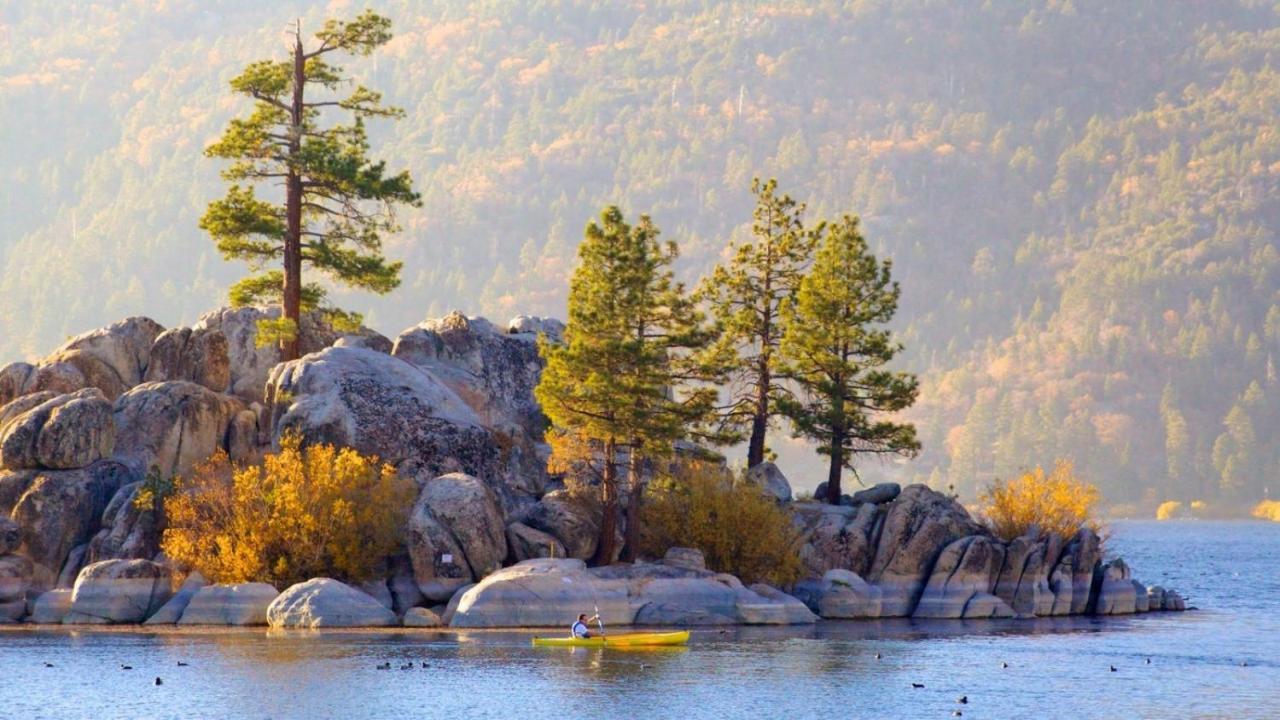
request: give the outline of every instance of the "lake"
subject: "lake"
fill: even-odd
[[[1141,581],[1179,589],[1199,611],[1110,619],[1072,618],[1029,621],[831,622],[812,627],[697,630],[687,650],[641,651],[531,648],[529,632],[329,632],[58,630],[11,629],[0,632],[0,718],[462,718],[822,718],[877,717],[950,718],[959,709],[965,718],[1280,717],[1280,525],[1257,522],[1116,522],[1109,548],[1127,560]],[[393,670],[376,669],[389,660]]]

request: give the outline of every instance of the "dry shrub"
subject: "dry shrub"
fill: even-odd
[[[1267,499],[1259,502],[1251,511],[1251,515],[1256,518],[1273,521],[1274,522],[1280,522],[1280,501]]]
[[[1082,527],[1086,527],[1102,535],[1103,527],[1097,516],[1101,496],[1097,487],[1076,477],[1073,466],[1069,461],[1059,460],[1051,473],[1046,474],[1041,466],[1010,481],[994,481],[979,498],[980,514],[995,535],[1007,541],[1023,535],[1034,526],[1045,532],[1068,538]]]
[[[397,550],[415,494],[414,483],[395,474],[394,469],[348,448],[338,449],[326,444],[301,448],[298,437],[284,437],[280,453],[266,455],[261,464],[235,469],[221,452],[197,467],[189,478],[178,478],[174,492],[164,501],[168,524],[161,543],[166,554],[182,567],[196,570],[215,583],[268,582],[281,589],[310,578],[324,576],[350,582],[368,580],[378,569],[379,562]]]
[[[703,551],[709,569],[734,574],[747,583],[766,582],[786,588],[802,577],[802,566],[799,554],[803,541],[789,511],[751,482],[736,482],[727,470],[713,463],[694,461],[677,465],[674,476],[651,486],[643,512],[643,541],[645,554],[660,557],[671,547],[692,547]]]

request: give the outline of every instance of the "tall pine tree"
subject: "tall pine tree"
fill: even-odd
[[[727,379],[726,404],[721,414],[725,430],[739,437],[745,434],[748,439],[748,468],[762,462],[766,456],[766,437],[779,398],[788,392],[778,372],[778,345],[782,336],[781,305],[793,297],[813,253],[816,231],[805,230],[803,223],[804,206],[785,194],[778,196],[776,179],[763,183],[757,177],[751,187],[756,198],[751,239],[731,247],[732,256],[726,264],[718,265],[699,288],[699,296],[707,303],[720,335],[709,351],[707,361],[721,366]]]
[[[295,28],[293,47],[288,61],[256,61],[230,82],[232,90],[255,101],[250,116],[232,120],[222,137],[205,151],[208,156],[233,161],[221,174],[231,185],[225,197],[210,204],[199,225],[211,234],[224,258],[247,261],[255,273],[231,287],[231,304],[280,303],[281,318],[259,325],[259,343],[279,340],[283,360],[298,357],[297,332],[302,311],[321,309],[334,321],[346,325],[359,324],[359,317],[324,305],[325,290],[318,283],[303,281],[302,268],[306,264],[339,283],[383,294],[398,286],[401,262],[388,262],[381,252],[381,236],[396,229],[394,206],[420,203],[407,172],[389,175],[383,161],[369,160],[364,119],[376,117],[395,118],[404,115],[400,109],[383,105],[379,93],[358,85],[343,97],[333,95],[350,80],[325,59],[337,52],[365,57],[390,40],[390,21],[368,10],[350,22],[329,20],[315,36],[318,44],[305,48],[300,26]],[[283,197],[273,200],[259,198],[252,185],[260,182],[283,187]],[[353,117],[349,124],[323,125],[323,114],[329,110],[345,111]],[[310,96],[308,91],[328,91],[322,100]],[[264,270],[278,262],[280,269]]]
[[[687,381],[700,379],[698,364],[692,361],[692,351],[706,342],[700,315],[670,271],[678,251],[673,243],[658,243],[658,229],[644,216],[635,227],[626,223],[617,207],[609,207],[587,227],[569,293],[568,319],[562,344],[541,340],[540,349],[546,364],[534,394],[553,425],[547,436],[553,450],[552,469],[575,466],[599,468],[592,480],[599,485],[603,516],[595,563],[606,564],[615,558],[617,525],[620,510],[619,463],[625,454],[628,497],[624,559],[634,559],[640,540],[640,515],[645,487],[655,461],[670,456],[674,442],[687,436],[714,411],[716,391],[705,384],[679,393],[675,388]]]
[[[782,397],[779,409],[792,420],[797,435],[816,440],[819,452],[830,457],[825,501],[835,504],[840,501],[842,472],[846,467],[855,472],[854,458],[863,454],[916,454],[920,447],[913,425],[873,419],[879,413],[900,411],[914,403],[919,385],[910,373],[888,371],[885,367],[901,348],[886,327],[896,311],[900,290],[891,279],[891,262],[876,260],[860,233],[857,217],[845,216],[840,222],[824,227],[811,271],[802,279],[794,302],[783,303],[784,330],[779,349],[789,373],[801,388],[800,397]]]

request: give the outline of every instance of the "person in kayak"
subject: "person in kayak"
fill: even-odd
[[[579,615],[577,620],[572,626],[571,633],[574,638],[581,638],[583,639],[593,637],[587,623],[600,620],[598,614],[589,618],[584,614]]]

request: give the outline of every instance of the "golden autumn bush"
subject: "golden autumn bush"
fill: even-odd
[[[1269,520],[1275,522],[1280,522],[1280,501],[1267,499],[1259,502],[1251,511],[1252,516],[1259,519]]]
[[[355,583],[370,578],[380,561],[396,551],[416,492],[412,481],[399,477],[391,467],[351,449],[319,444],[303,448],[298,437],[285,437],[280,452],[266,455],[261,464],[234,469],[222,453],[197,466],[189,477],[179,478],[171,495],[163,502],[168,525],[162,536],[162,550],[181,567],[196,570],[215,583],[268,582],[280,589],[319,575]]]
[[[657,483],[650,489],[643,511],[643,541],[645,554],[660,558],[671,547],[692,547],[703,551],[709,569],[734,574],[747,583],[765,582],[784,587],[793,584],[803,574],[800,553],[802,538],[788,511],[752,483],[735,481],[730,472],[715,464],[696,461],[679,465],[673,477]]]
[[[980,515],[995,534],[1002,539],[1011,540],[1026,533],[1033,525],[1042,531],[1068,538],[1082,527],[1087,527],[1101,534],[1102,525],[1096,516],[1101,497],[1097,487],[1076,477],[1073,466],[1069,461],[1059,460],[1051,473],[1046,474],[1041,466],[1012,480],[993,482],[979,497]]]
[[[1182,515],[1183,511],[1183,502],[1170,500],[1163,502],[1157,507],[1156,514],[1156,519],[1163,521],[1175,519]]]

